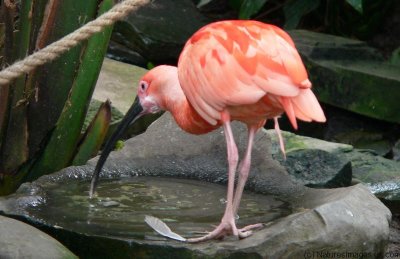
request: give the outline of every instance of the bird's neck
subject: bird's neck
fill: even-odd
[[[165,110],[169,111],[173,116],[177,124],[185,131],[192,134],[204,134],[209,132],[219,127],[221,125],[211,125],[200,116],[193,107],[188,100],[185,95],[177,79],[173,85],[169,85],[165,92],[163,96],[165,96],[164,102]]]
[[[204,134],[209,132],[219,127],[221,125],[211,125],[200,116],[195,110],[185,97],[185,100],[180,103],[175,105],[169,110],[173,116],[177,124],[185,131],[192,134]]]

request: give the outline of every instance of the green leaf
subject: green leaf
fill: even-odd
[[[155,67],[154,63],[150,62],[148,62],[147,65],[147,69],[150,70]]]
[[[11,194],[18,188],[22,181],[22,179],[24,176],[24,174],[10,175],[5,174],[2,178],[0,182],[0,196],[3,196]]]
[[[363,0],[346,0],[347,3],[352,6],[355,10],[361,14],[363,13]]]
[[[111,108],[110,101],[108,100],[100,106],[100,107],[95,117],[90,124],[81,140],[79,145],[78,150],[72,162],[72,165],[81,165],[85,164],[88,160],[97,154],[101,147],[106,136],[111,120]]]
[[[9,113],[7,117],[8,123],[5,127],[0,155],[0,170],[6,174],[9,174],[13,172],[23,163],[28,159],[28,143],[27,120],[27,104],[25,88],[25,76],[20,76],[12,85],[8,93],[9,97],[8,102],[10,103],[10,107],[8,107]],[[32,0],[23,1],[20,12],[19,25],[15,34],[15,44],[13,47],[13,59],[18,60],[23,59],[28,53],[32,22],[31,18]]]
[[[399,66],[400,68],[400,47],[398,48],[393,51],[391,56],[389,60],[390,63],[396,66]]]
[[[285,20],[284,28],[287,30],[295,29],[298,25],[302,17],[307,14],[316,9],[320,4],[320,0],[290,0],[285,3],[285,4],[283,8],[284,13],[286,21]]]
[[[120,140],[119,139],[116,143],[115,148],[115,150],[121,150],[124,146],[124,142]]]
[[[73,85],[79,71],[82,58],[82,53],[87,45],[85,40],[77,46],[70,49],[65,53],[53,61],[37,68],[29,74],[29,86],[36,94],[31,95],[29,101],[28,112],[29,146],[30,158],[37,156],[45,144],[44,140],[49,137],[57,122],[68,100]],[[50,1],[47,10],[46,21],[43,21],[38,38],[35,43],[35,47],[42,48],[79,28],[95,17],[98,9],[98,1],[82,1],[78,4],[74,1],[60,1]]]
[[[89,107],[86,114],[83,126],[82,125],[81,133],[83,134],[86,130],[96,115],[100,107],[103,103],[103,102],[92,98],[90,102]],[[112,106],[111,107],[111,124],[115,123],[119,123],[120,121],[124,116],[125,115],[116,108]]]
[[[249,19],[260,11],[267,1],[268,0],[244,0],[241,5],[239,13],[239,19]]]
[[[27,180],[32,180],[42,175],[54,172],[70,165],[75,153],[78,142],[81,135],[81,130],[84,120],[101,67],[111,34],[112,26],[108,26],[99,33],[92,36],[88,41],[87,46],[82,55],[75,62],[81,61],[77,74],[74,78],[68,100],[64,103],[64,107],[62,112],[58,119],[56,127],[52,133],[42,154],[30,172]],[[113,0],[104,0],[100,5],[98,16],[112,7]]]

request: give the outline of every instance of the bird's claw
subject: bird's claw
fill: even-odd
[[[244,227],[240,229],[237,229],[235,224],[221,222],[221,224],[216,227],[213,231],[209,232],[205,235],[200,237],[187,239],[187,242],[192,243],[196,243],[214,239],[218,239],[219,240],[224,238],[227,236],[235,236],[239,239],[243,239],[248,237],[252,235],[254,229],[258,229],[263,227],[262,223],[250,225]]]
[[[259,229],[265,226],[264,225],[263,223],[256,223],[258,224],[254,224],[246,226],[240,229],[239,230],[239,231],[244,232],[250,231],[255,229]]]
[[[238,229],[240,239],[247,238],[247,237],[252,235],[254,229],[259,229],[263,227],[265,225],[261,223],[256,223],[258,224],[254,224],[246,226],[240,229]]]
[[[249,237],[251,234],[252,236],[253,231],[249,230],[250,231],[239,231],[239,238],[242,239]]]

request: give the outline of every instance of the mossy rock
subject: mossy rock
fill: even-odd
[[[350,185],[352,178],[352,169],[350,161],[345,156],[337,155],[353,150],[351,145],[333,143],[307,137],[303,137],[289,132],[282,131],[283,136],[285,143],[286,155],[286,159],[282,156],[278,142],[279,144],[275,130],[266,130],[266,132],[272,140],[271,152],[273,157],[279,161],[287,170],[293,181],[297,182],[306,186],[316,188],[336,188]]]
[[[322,151],[329,153],[331,156],[336,157],[341,161],[347,161],[351,162],[351,169],[353,180],[364,183],[377,197],[400,197],[400,162],[387,159],[375,154],[370,150],[355,149],[350,145],[325,141],[313,138],[297,135],[286,131],[282,131],[282,135],[285,142],[288,156],[290,159],[292,153],[296,153],[297,160],[303,160],[300,156],[299,151],[307,150],[307,152],[314,152],[316,155]],[[267,130],[268,135],[272,140],[271,152],[273,157],[277,158],[284,166],[286,165],[282,158],[279,148],[279,144],[275,130]],[[291,169],[289,164],[286,168],[290,174]],[[301,163],[308,164],[307,159]],[[313,170],[311,164],[309,171]],[[337,167],[338,172],[342,167]],[[318,167],[313,169],[319,171]]]
[[[399,68],[389,62],[385,62],[381,55],[374,49],[369,47],[363,42],[350,39],[323,34],[298,30],[290,33],[293,38],[310,74],[310,78],[314,86],[314,90],[319,98],[322,102],[354,112],[374,118],[390,122],[400,123],[399,103],[400,95],[400,77]]]

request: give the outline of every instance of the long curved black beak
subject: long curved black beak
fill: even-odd
[[[117,141],[126,130],[130,124],[134,123],[135,121],[143,115],[143,108],[140,103],[139,97],[136,97],[133,104],[124,117],[116,130],[108,140],[105,145],[98,161],[94,170],[91,182],[89,197],[92,198],[95,192],[95,188],[96,188],[100,172],[103,166],[109,155],[114,148]]]

